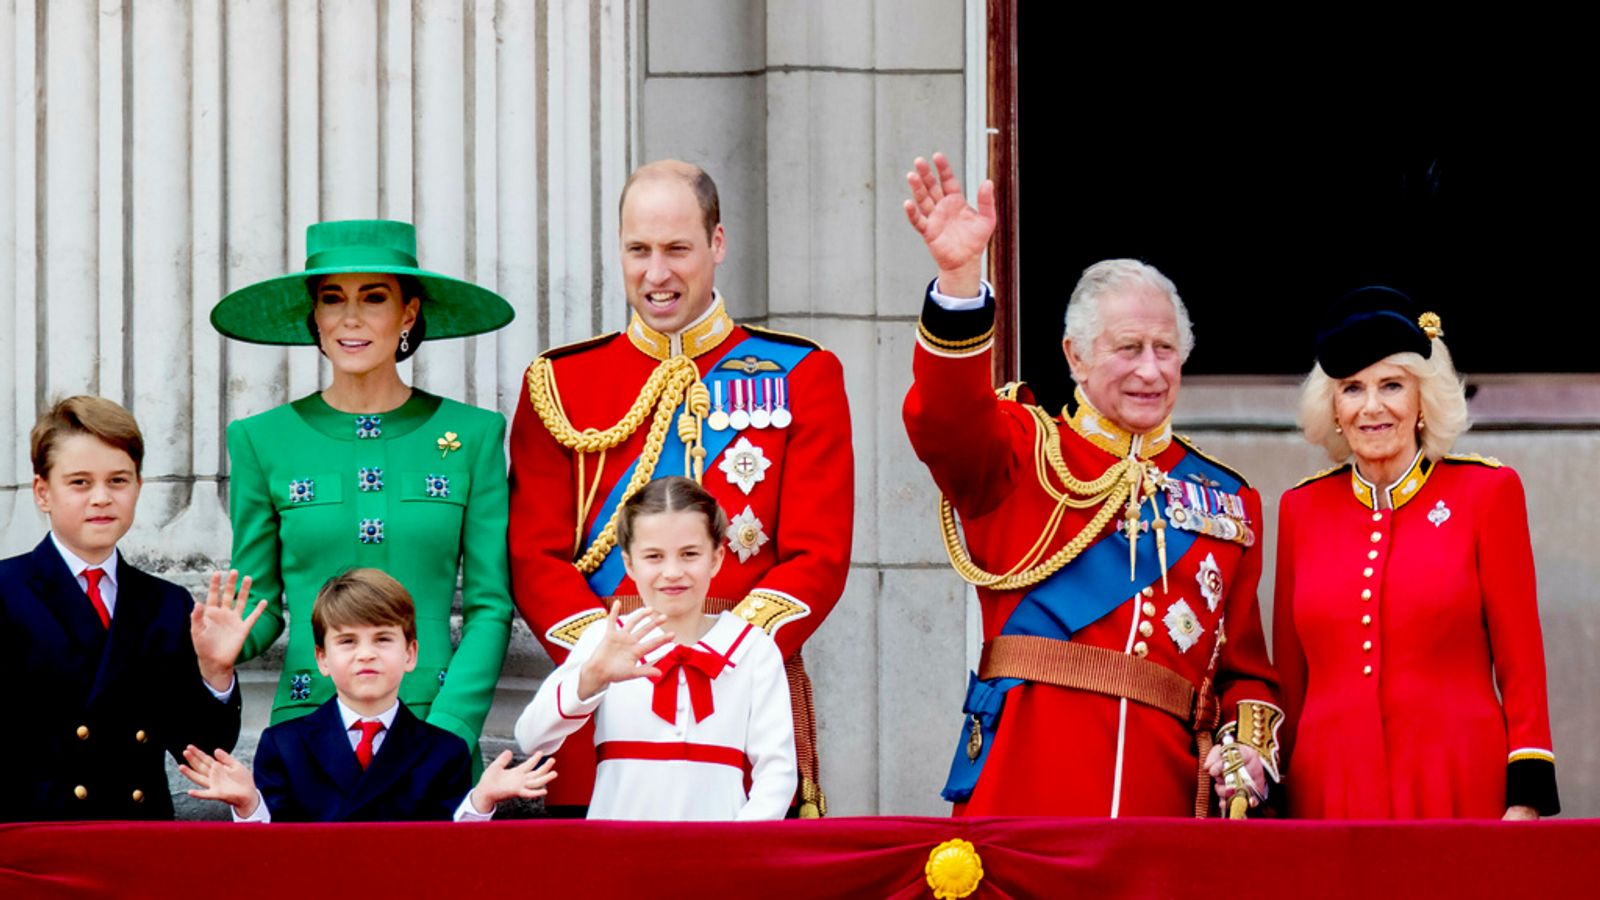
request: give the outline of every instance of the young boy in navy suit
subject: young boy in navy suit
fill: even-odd
[[[197,605],[185,589],[135,569],[116,547],[132,525],[141,483],[143,440],[134,417],[116,403],[98,397],[76,396],[59,401],[39,418],[30,435],[34,500],[50,520],[50,534],[30,553],[0,561],[0,682],[8,686],[7,731],[0,743],[0,821],[170,819],[175,815],[163,764],[164,751],[177,757],[188,744],[230,749],[240,729],[240,704],[232,663],[265,604],[244,617],[249,579],[235,597],[233,572],[225,589],[233,602],[221,603],[221,573],[212,576],[207,603]]]
[[[263,731],[252,771],[224,752],[210,756],[191,746],[179,771],[200,787],[189,795],[229,803],[236,821],[293,821],[304,822],[433,820],[481,821],[492,817],[497,802],[514,797],[534,798],[545,795],[544,785],[554,778],[553,759],[541,765],[538,753],[515,768],[508,749],[489,766],[471,793],[469,749],[459,736],[417,719],[399,699],[401,678],[416,667],[417,653],[415,613],[411,596],[395,579],[376,569],[355,569],[331,579],[319,592],[310,615],[319,670],[334,681],[336,696],[311,714],[274,725]]]

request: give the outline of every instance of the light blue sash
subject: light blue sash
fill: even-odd
[[[812,348],[751,334],[717,361],[703,380],[715,398],[719,382],[725,402],[732,399],[731,382],[744,378],[755,384],[755,377],[787,376]],[[686,446],[677,437],[677,425],[686,408],[684,403],[676,411],[652,477],[652,479],[685,473]],[[591,589],[598,598],[611,597],[625,576],[620,548],[614,546],[600,565],[587,579]],[[639,460],[635,459],[617,480],[595,518],[587,543],[592,544],[621,502],[623,492],[638,466]],[[705,469],[709,472],[720,455],[740,433],[731,428],[719,432],[703,426],[702,440],[706,455]],[[724,363],[750,356],[775,363],[781,367],[782,372],[762,371],[749,376],[741,369],[725,369]],[[791,409],[795,398],[790,393],[787,398]]]

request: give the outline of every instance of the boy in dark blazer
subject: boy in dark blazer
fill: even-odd
[[[308,715],[271,726],[263,732],[252,771],[224,752],[210,755],[189,747],[180,771],[198,786],[191,796],[228,802],[237,821],[293,821],[300,822],[444,820],[479,821],[491,818],[500,799],[544,796],[544,787],[554,776],[551,759],[540,766],[539,754],[513,768],[511,751],[502,752],[472,791],[470,750],[459,736],[416,718],[399,699],[400,681],[417,666],[415,605],[400,583],[377,569],[355,569],[331,579],[317,595],[310,618],[319,670],[333,681],[337,695]]]
[[[162,759],[164,751],[178,757],[187,745],[232,748],[240,727],[240,705],[232,664],[264,604],[245,618],[248,580],[229,606],[219,602],[221,574],[213,574],[208,602],[199,606],[183,588],[135,569],[118,551],[117,544],[132,524],[141,482],[143,442],[136,420],[119,405],[98,397],[76,396],[58,402],[41,416],[30,434],[34,500],[50,521],[50,533],[32,552],[0,561],[0,682],[8,686],[7,734],[0,744],[0,821],[171,819],[174,813]]]

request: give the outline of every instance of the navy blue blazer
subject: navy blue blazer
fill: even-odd
[[[191,596],[184,588],[135,569],[119,553],[117,602],[110,630],[106,630],[48,535],[32,552],[0,561],[0,682],[8,694],[4,740],[0,740],[0,821],[171,819],[174,813],[162,758],[164,751],[178,758],[189,742],[209,751],[233,748],[240,729],[239,691],[221,703],[204,686],[190,637]]]
[[[418,719],[402,702],[387,735],[365,771],[358,764],[335,699],[331,699],[306,716],[281,722],[264,730],[254,761],[253,775],[274,821],[303,822],[451,820],[460,803],[472,787],[469,747],[459,736]]]

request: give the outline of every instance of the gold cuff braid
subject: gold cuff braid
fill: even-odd
[[[1218,737],[1233,732],[1235,741],[1253,747],[1260,755],[1264,768],[1275,783],[1281,781],[1278,732],[1284,718],[1284,712],[1276,706],[1267,702],[1246,700],[1238,702],[1238,718],[1219,729]]]

